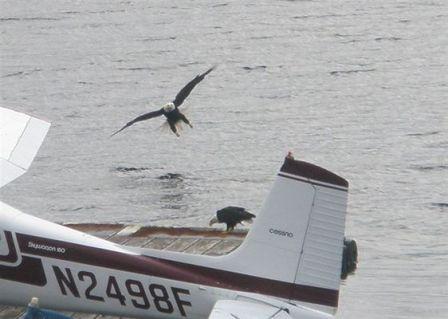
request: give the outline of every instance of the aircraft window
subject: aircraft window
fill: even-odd
[[[5,239],[4,232],[4,231],[0,229],[0,255],[6,256],[9,252],[7,244]]]

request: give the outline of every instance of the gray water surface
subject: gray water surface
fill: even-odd
[[[52,121],[52,127],[30,171],[1,191],[1,200],[28,213],[57,222],[118,222],[150,225],[205,226],[215,210],[228,205],[241,205],[257,213],[288,150],[292,150],[297,158],[318,164],[348,179],[350,183],[347,234],[357,239],[360,247],[360,265],[356,274],[343,283],[338,318],[444,318],[448,312],[448,117],[448,3],[442,0],[386,1],[96,1],[8,1],[0,1],[1,51],[1,105]],[[195,129],[185,127],[178,139],[162,125],[162,118],[136,124],[110,139],[110,134],[138,115],[158,108],[172,99],[184,84],[214,64],[219,66],[193,92],[184,104]]]

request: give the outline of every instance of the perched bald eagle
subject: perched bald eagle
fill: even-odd
[[[203,80],[205,76],[215,69],[215,65],[202,74],[198,75],[192,80],[184,87],[178,93],[173,101],[164,105],[161,109],[144,114],[136,118],[129,122],[120,129],[112,134],[111,137],[128,127],[138,122],[146,120],[163,115],[165,116],[170,127],[174,134],[179,137],[180,136],[177,129],[176,125],[181,121],[187,124],[192,128],[193,127],[190,121],[186,117],[178,108],[184,101],[189,95],[196,85]]]
[[[211,219],[209,223],[210,227],[211,226],[216,223],[226,223],[227,227],[226,231],[231,232],[236,225],[245,221],[251,223],[253,218],[257,217],[245,209],[246,208],[233,206],[229,206],[224,208],[217,211],[216,216]]]

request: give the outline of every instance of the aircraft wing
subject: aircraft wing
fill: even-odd
[[[17,112],[4,108],[0,107],[0,188],[17,178],[27,171],[43,141],[50,126],[50,123],[41,120],[22,113]]]
[[[215,305],[210,314],[208,318],[211,319],[261,319],[265,318],[280,319],[292,319],[292,317],[283,309],[266,304],[234,300],[219,300]]]

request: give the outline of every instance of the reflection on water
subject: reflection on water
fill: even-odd
[[[178,173],[167,173],[158,177],[160,181],[158,185],[161,190],[162,195],[159,200],[159,204],[162,209],[174,210],[187,209],[188,207],[188,201],[183,200],[185,196],[189,195],[188,186],[187,186],[183,175]]]
[[[166,173],[166,174],[159,176],[158,179],[163,180],[183,180],[183,175],[178,173]]]
[[[120,172],[126,173],[127,172],[140,172],[149,170],[149,168],[143,167],[122,167],[120,166],[115,168],[115,171]]]

